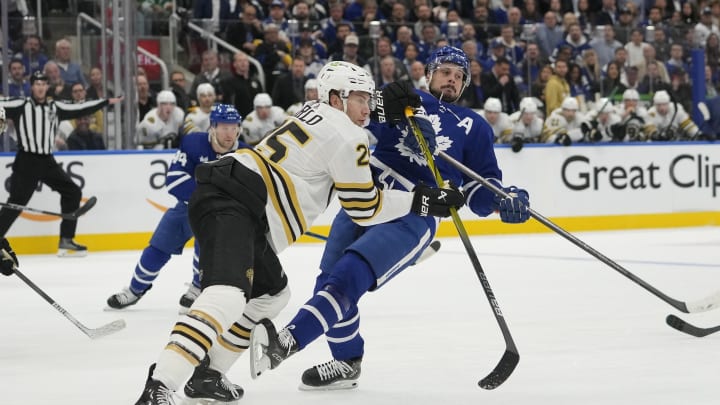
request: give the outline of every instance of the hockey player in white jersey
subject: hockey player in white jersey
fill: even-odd
[[[508,115],[502,111],[502,106],[500,100],[491,96],[485,101],[483,110],[478,113],[489,123],[493,130],[494,136],[496,142],[501,138],[510,135],[512,130],[512,124]]]
[[[624,127],[621,123],[621,119],[617,114],[611,100],[607,98],[601,98],[585,116],[585,120],[581,125],[585,142],[603,142],[620,141],[624,136]]]
[[[195,132],[207,132],[210,128],[210,114],[217,97],[213,86],[209,83],[204,83],[197,86],[196,95],[198,102],[198,106],[192,107],[189,110],[185,118],[182,133],[187,134]]]
[[[243,141],[251,145],[256,145],[271,131],[284,122],[287,117],[287,115],[281,107],[275,106],[269,94],[265,93],[260,93],[255,96],[253,101],[254,109],[244,120],[242,124],[242,137]]]
[[[624,128],[622,132],[625,135],[619,140],[636,141],[645,141],[652,130],[649,121],[648,111],[644,106],[640,104],[640,99],[638,91],[634,89],[628,89],[623,92],[622,103],[616,106],[615,111],[621,120],[621,124]]]
[[[184,120],[184,112],[180,108],[176,106],[176,99],[174,94],[168,90],[163,90],[158,93],[156,100],[157,106],[148,112],[136,128],[136,138],[138,145],[145,149],[164,149],[173,147],[178,142],[178,135]]]
[[[525,143],[534,143],[539,142],[543,128],[543,120],[538,115],[538,110],[537,105],[532,98],[526,97],[521,100],[520,105],[520,110],[513,113],[509,116],[510,121],[512,124],[512,129],[510,133],[498,139],[498,143],[511,144],[513,152],[519,152],[523,147]]]
[[[551,112],[545,121],[541,141],[545,143],[556,143],[568,146],[575,142],[581,142],[583,138],[581,127],[584,117],[582,113],[578,111],[579,106],[575,97],[568,96],[564,99],[560,107]]]
[[[308,79],[305,83],[304,87],[305,93],[305,101],[296,103],[288,107],[286,111],[287,115],[294,115],[301,109],[305,102],[312,101],[316,101],[318,98],[317,79]]]
[[[241,149],[214,162],[198,166],[196,173],[197,187],[190,200],[189,211],[191,226],[200,246],[200,266],[202,270],[202,291],[186,315],[182,316],[171,332],[170,339],[155,365],[151,366],[146,385],[136,405],[173,404],[173,392],[181,388],[189,378],[199,381],[206,398],[227,402],[238,400],[242,394],[241,390],[225,381],[224,374],[247,347],[253,323],[263,318],[276,316],[289,300],[288,280],[276,255],[301,236],[329,203],[331,195],[337,197],[343,210],[358,224],[373,225],[415,212],[421,215],[448,216],[451,208],[464,204],[464,196],[453,188],[436,189],[420,185],[413,192],[381,189],[374,184],[366,135],[362,129],[369,117],[371,96],[376,88],[370,73],[348,62],[334,61],[324,66],[318,77],[319,102],[307,103],[296,116],[290,118],[261,142],[256,149]],[[393,115],[400,120],[406,105],[397,100],[392,100]]]
[[[669,141],[692,140],[697,139],[700,134],[699,129],[684,109],[681,104],[671,102],[670,95],[664,90],[657,91],[653,98],[653,106],[648,110],[650,133],[650,139],[654,141]]]

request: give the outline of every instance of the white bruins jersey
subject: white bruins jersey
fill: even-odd
[[[264,120],[259,119],[255,110],[252,111],[243,121],[241,125],[241,131],[243,139],[245,142],[251,145],[256,145],[271,131],[284,122],[288,117],[284,110],[281,107],[273,106],[271,108],[269,117]]]
[[[183,134],[188,134],[194,132],[207,132],[210,127],[210,116],[209,112],[205,112],[201,109],[197,107],[193,108],[192,107],[186,116],[183,127]]]
[[[581,124],[585,118],[581,112],[577,111],[573,120],[568,122],[568,120],[562,115],[562,108],[557,108],[551,113],[545,121],[541,141],[547,143],[554,143],[559,135],[563,134],[567,134],[573,142],[580,142],[584,138],[580,128]]]
[[[482,116],[492,128],[494,134],[494,138],[496,142],[501,138],[507,136],[511,133],[512,129],[512,124],[508,115],[504,112],[500,112],[495,124],[490,123],[490,122],[486,117],[484,110],[480,110],[478,114]]]
[[[164,149],[162,142],[163,138],[169,135],[177,136],[183,124],[184,118],[184,113],[179,107],[175,107],[166,122],[162,120],[157,116],[157,108],[154,108],[147,113],[136,129],[137,140],[138,144],[142,145],[145,149]]]
[[[676,132],[676,136],[680,138],[685,137],[691,138],[698,135],[699,129],[691,119],[689,115],[680,104],[677,104],[677,113],[674,113],[676,104],[670,103],[668,111],[666,115],[659,114],[655,105],[648,110],[650,133],[657,131],[664,131],[667,127]]]
[[[607,112],[607,116],[605,120],[598,118],[598,111],[593,110],[586,115],[586,121],[589,125],[593,120],[597,120],[597,125],[596,130],[603,136],[600,140],[594,142],[608,142],[613,141],[612,127],[616,125],[621,123],[621,117],[615,113],[612,108]],[[627,136],[622,141],[628,141]]]
[[[498,143],[511,143],[513,138],[517,136],[521,137],[526,142],[539,142],[543,128],[543,120],[536,115],[533,118],[529,125],[525,125],[523,121],[520,118],[521,111],[516,111],[508,117],[512,125],[510,133],[498,139]]]
[[[313,222],[327,207],[335,194],[338,198],[342,208],[357,224],[369,226],[387,221],[409,214],[414,194],[398,190],[380,190],[374,184],[369,164],[370,154],[367,136],[363,129],[352,122],[345,113],[324,103],[308,102],[295,117],[290,117],[256,146],[255,151],[240,148],[233,157],[263,177],[268,193],[266,212],[270,230],[268,239],[277,254],[290,245],[309,229]]]

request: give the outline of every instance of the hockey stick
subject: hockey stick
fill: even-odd
[[[689,303],[677,300],[668,296],[606,256],[601,253],[534,210],[528,206],[528,211],[532,217],[560,235],[583,250],[628,278],[662,300],[681,312],[688,313],[702,312],[710,310],[720,306],[720,291],[703,299]],[[443,152],[439,152],[439,156],[471,178],[477,181],[497,195],[507,199],[511,196],[483,177],[473,171],[452,157]]]
[[[328,237],[314,232],[308,231],[307,231],[303,234],[323,241],[327,241],[328,239]]]
[[[506,349],[501,359],[491,373],[478,382],[479,386],[488,390],[496,388],[506,381],[519,363],[519,353],[508,328],[498,302],[493,292],[463,224],[456,209],[450,209],[453,222],[461,239],[483,288],[492,310],[494,316],[502,332],[506,345]],[[433,173],[438,187],[442,186],[444,182],[435,164],[432,153],[429,149],[421,132],[414,120],[413,108],[407,107],[405,111],[405,115],[425,157],[429,167]]]
[[[15,210],[20,211],[27,211],[39,213],[54,216],[60,217],[66,220],[75,220],[86,213],[95,206],[97,199],[94,195],[86,201],[86,203],[73,212],[69,213],[60,213],[47,211],[28,207],[12,203],[0,202],[0,207],[4,207]]]
[[[122,329],[126,326],[125,321],[121,319],[102,326],[98,328],[88,328],[81,323],[55,301],[22,273],[18,270],[17,266],[14,266],[14,274],[16,275],[57,310],[68,319],[85,334],[92,339],[97,339],[116,332]],[[12,260],[12,257],[3,249],[1,254],[7,258]]]
[[[417,264],[427,259],[433,255],[438,252],[441,246],[441,241],[436,240],[431,242],[429,246],[425,249],[423,251],[416,261],[412,264]],[[310,231],[308,231],[303,234],[323,241],[327,241],[329,237]]]
[[[717,326],[709,328],[703,328],[692,325],[674,315],[668,315],[666,319],[666,323],[671,327],[685,333],[698,338],[706,336],[716,332],[720,331],[720,326]]]

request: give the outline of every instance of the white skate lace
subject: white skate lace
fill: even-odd
[[[316,366],[316,368],[318,371],[321,381],[329,380],[335,377],[340,376],[345,377],[349,374],[352,373],[353,369],[350,365],[343,361],[332,360],[326,363]]]
[[[138,296],[133,293],[132,292],[129,288],[125,288],[120,292],[115,295],[115,296],[120,304],[124,304],[131,303],[137,300]]]
[[[158,389],[158,395],[156,396],[157,404],[160,405],[175,405],[175,401],[173,399],[173,392],[168,388],[164,386],[160,386]]]
[[[222,375],[220,381],[220,386],[225,390],[230,392],[234,399],[235,398],[239,398],[239,394],[235,387],[235,385],[228,380],[226,379],[225,375]]]
[[[295,340],[293,336],[286,327],[280,333],[278,337],[279,342],[282,348],[289,354],[291,349],[295,344]]]

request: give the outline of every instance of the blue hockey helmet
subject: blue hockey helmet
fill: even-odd
[[[469,61],[466,55],[462,50],[452,46],[443,46],[443,47],[436,49],[428,58],[426,62],[426,74],[432,74],[442,63],[451,63],[459,66],[462,71],[464,76],[463,85],[463,89],[469,85],[470,81]]]
[[[212,107],[210,114],[210,122],[211,126],[215,127],[219,123],[235,124],[239,125],[241,122],[241,116],[237,110],[235,106],[228,104],[217,104]]]

